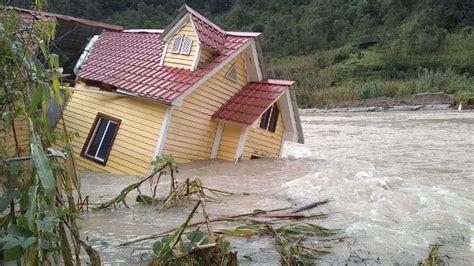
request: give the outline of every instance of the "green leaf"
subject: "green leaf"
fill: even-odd
[[[33,236],[34,234],[33,232],[26,228],[15,225],[13,225],[9,227],[7,231],[8,234],[13,236],[27,238]]]
[[[30,103],[29,113],[33,113],[38,107],[38,105],[42,100],[44,93],[44,88],[43,83],[39,82],[35,89],[31,104]]]
[[[37,224],[38,228],[45,232],[53,232],[54,227],[61,221],[58,218],[54,217],[46,217],[42,220],[36,220],[35,223]]]
[[[192,231],[187,234],[187,239],[189,240],[193,243],[198,243],[203,239],[204,235],[205,234],[201,231],[197,230],[193,231]]]
[[[3,245],[2,249],[6,249],[5,250],[14,248],[18,246],[21,246],[22,241],[21,241],[18,239],[13,239],[9,241]]]
[[[56,180],[54,176],[50,165],[46,155],[42,147],[41,141],[39,137],[35,132],[31,132],[31,152],[33,160],[34,165],[37,171],[37,174],[41,181],[41,183],[45,192],[45,198],[47,202],[50,206],[54,203],[55,199],[56,189]],[[30,118],[30,122],[33,127],[33,125]]]
[[[255,215],[260,214],[266,214],[268,213],[264,210],[260,209],[256,209],[251,212]]]
[[[36,237],[30,237],[26,239],[21,245],[23,249],[25,249],[32,245],[37,241]]]
[[[194,243],[187,241],[188,242],[183,242],[180,244],[180,248],[182,252],[189,252],[195,245]]]
[[[159,251],[161,251],[163,247],[163,246],[162,242],[158,240],[159,241],[156,241],[153,245],[153,250],[155,253],[159,253]]]
[[[163,247],[159,254],[159,257],[161,257],[165,254],[171,251],[171,246],[172,244],[181,233],[184,229],[183,227],[180,227],[176,229],[172,236],[167,239],[166,242],[163,243]]]
[[[9,249],[5,249],[4,252],[5,261],[12,261],[20,259],[22,256],[24,251],[23,250],[21,247],[17,246],[17,247]]]
[[[0,197],[0,213],[1,213],[9,206],[11,201],[13,198],[11,194],[7,192],[7,193]]]
[[[38,186],[32,186],[29,188],[28,195],[28,202],[29,200],[28,209],[26,215],[26,219],[28,226],[28,228],[33,230],[35,220],[36,216],[36,211],[37,209],[36,204],[37,190]]]

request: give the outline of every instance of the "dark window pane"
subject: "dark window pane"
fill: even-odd
[[[270,116],[272,108],[270,107],[262,116],[261,122],[260,124],[260,128],[267,129]]]
[[[97,157],[103,160],[105,160],[105,158],[106,156],[113,139],[117,126],[117,124],[113,122],[110,122],[106,132],[105,133],[103,140],[98,152]]]
[[[105,131],[106,127],[108,123],[108,120],[101,118],[100,119],[98,123],[97,129],[90,143],[90,145],[86,153],[88,155],[95,157],[95,155],[98,149],[100,142]]]
[[[268,130],[272,132],[275,132],[276,130],[279,113],[279,110],[277,105],[275,104],[273,108],[272,116],[271,117],[270,124]]]

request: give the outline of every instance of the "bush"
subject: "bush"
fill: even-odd
[[[415,93],[430,92],[442,92],[453,93],[461,91],[474,91],[474,82],[472,77],[469,78],[467,75],[462,75],[457,73],[450,67],[445,70],[439,70],[419,69],[417,78],[416,78],[411,81],[415,89]]]
[[[385,96],[385,85],[383,82],[379,81],[368,81],[361,85],[357,92],[357,97],[360,99],[366,99],[378,97]]]
[[[349,87],[331,87],[333,88],[328,88],[315,91],[312,95],[312,105],[310,106],[315,106],[320,108],[335,103],[354,100],[356,97],[355,93],[353,89]]]

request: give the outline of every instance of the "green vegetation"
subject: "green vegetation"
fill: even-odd
[[[87,252],[91,265],[100,265],[100,258],[95,250],[81,239],[77,223],[78,215],[75,198],[81,201],[80,181],[75,168],[71,142],[74,134],[67,133],[66,129],[55,132],[49,127],[47,113],[49,105],[54,100],[59,104],[64,103],[59,93],[61,81],[58,55],[49,53],[49,49],[55,32],[55,21],[38,20],[31,23],[22,23],[15,11],[0,6],[0,63],[3,67],[0,73],[0,136],[12,136],[14,144],[14,153],[9,148],[9,137],[0,137],[0,264],[4,261],[17,261],[17,265],[50,265],[55,264],[80,265],[85,253],[80,254],[82,248]],[[22,150],[19,144],[17,131],[18,121],[27,121],[29,133],[29,156],[21,156]],[[44,64],[37,59],[37,53],[44,59]],[[38,9],[43,1],[36,1]]]
[[[269,76],[296,80],[298,101],[302,107],[321,106],[335,102],[384,95],[389,96],[420,91],[444,91],[458,95],[473,91],[474,59],[474,2],[461,0],[366,0],[362,1],[348,0],[277,0],[273,1],[257,0],[124,0],[120,1],[110,0],[97,1],[91,0],[59,0],[50,2],[50,11],[123,25],[127,28],[165,28],[182,4],[186,3],[225,29],[247,31],[260,31],[264,33],[263,43]],[[416,80],[423,77],[425,72],[442,74],[442,78],[448,78],[447,84],[455,87],[445,87],[445,83],[438,80],[435,88],[428,86],[427,80]],[[377,41],[377,45],[361,51],[355,46],[361,38],[367,36]],[[28,6],[27,0],[11,0],[12,5]],[[452,83],[461,78],[461,87]]]

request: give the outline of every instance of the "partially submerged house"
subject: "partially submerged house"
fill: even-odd
[[[267,79],[264,72],[259,33],[225,31],[189,7],[185,5],[171,24],[165,30],[141,30],[105,31],[91,41],[77,66],[78,72],[73,95],[68,101],[63,114],[66,127],[80,134],[72,143],[79,154],[77,161],[80,169],[135,175],[146,174],[154,157],[171,153],[179,163],[201,160],[216,159],[234,161],[264,157],[279,158],[285,140],[304,142],[292,85],[293,81]]]

